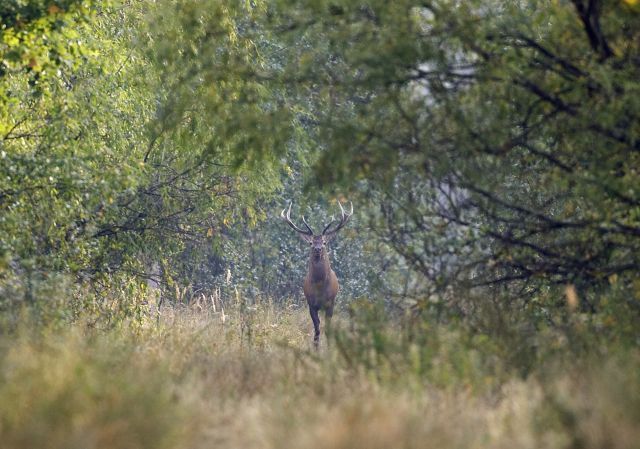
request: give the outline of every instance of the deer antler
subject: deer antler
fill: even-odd
[[[313,236],[314,232],[313,231],[303,216],[302,220],[304,224],[307,229],[305,230],[300,228],[292,222],[290,215],[292,205],[292,201],[287,208],[283,209],[280,216],[289,226],[297,232],[309,236]],[[286,215],[285,213],[286,210]]]
[[[328,237],[332,236],[338,232],[348,221],[353,214],[353,205],[350,201],[350,212],[347,213],[344,209],[339,200],[338,202],[341,211],[341,215],[338,223],[334,229],[329,230],[335,221],[332,216],[331,222],[323,230],[322,234]]]
[[[330,217],[330,221],[328,225],[326,226],[325,227],[322,232],[322,235],[324,235],[327,230],[332,226],[335,221],[335,217],[333,215]]]

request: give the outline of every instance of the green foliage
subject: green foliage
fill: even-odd
[[[565,304],[555,305],[524,304],[511,300],[509,294],[495,291],[493,296],[449,298],[448,303],[442,304],[436,299],[421,303],[422,310],[418,314],[383,306],[383,302],[354,301],[348,306],[349,324],[338,328],[329,336],[330,344],[340,361],[352,369],[363,370],[382,382],[391,384],[408,382],[420,386],[425,383],[443,388],[454,388],[462,384],[478,392],[494,391],[510,379],[552,375],[557,371],[578,365],[587,365],[613,352],[623,360],[637,344],[634,340],[638,333],[637,319],[621,311],[626,309],[621,298],[601,298],[610,307],[597,314],[581,313]],[[622,374],[627,368],[620,368]]]
[[[258,39],[250,11],[239,3],[212,0],[183,2],[171,1],[160,2],[148,12],[150,38],[148,52],[151,62],[156,65],[161,75],[161,85],[165,95],[156,124],[158,134],[185,122],[189,123],[191,133],[197,133],[204,154],[214,158],[226,157],[237,167],[246,163],[255,164],[256,154],[272,162],[273,151],[283,151],[286,145],[290,114],[286,100],[260,82],[263,76],[274,63],[264,43]],[[277,182],[277,178],[273,176],[271,164],[260,164],[264,177],[251,182]]]
[[[3,112],[0,116],[0,236],[0,308],[22,301],[47,300],[41,293],[62,277],[82,287],[89,283],[106,297],[93,296],[98,308],[111,297],[110,287],[117,291],[148,277],[169,292],[175,291],[175,281],[195,284],[195,289],[212,286],[211,271],[199,268],[213,260],[213,275],[224,273],[220,250],[222,243],[242,233],[233,226],[253,227],[265,217],[259,201],[279,187],[278,171],[269,166],[257,167],[238,159],[229,149],[232,139],[220,129],[230,125],[231,115],[242,118],[247,111],[234,109],[228,95],[244,87],[220,79],[200,90],[190,90],[187,73],[179,74],[177,68],[189,70],[185,61],[177,61],[176,72],[165,67],[162,45],[166,28],[180,25],[158,18],[165,13],[146,3],[113,4],[109,2],[40,4],[33,2],[7,5],[3,31],[2,64],[7,70],[0,78]],[[233,22],[221,27],[233,41]],[[171,53],[181,41],[166,41]],[[29,55],[44,55],[30,66]],[[216,109],[231,107],[227,115],[217,114]],[[189,21],[178,13],[170,19]],[[138,45],[145,41],[155,46]]]
[[[54,94],[51,90],[50,83],[63,84],[71,70],[78,67],[89,48],[82,41],[81,32],[88,22],[93,11],[91,3],[73,0],[50,2],[9,0],[0,7],[0,97],[2,107],[0,109],[0,135],[4,136],[4,140],[12,134],[26,119],[17,113],[23,93],[28,93],[27,98],[49,97]]]
[[[382,239],[408,269],[428,279],[427,290],[440,290],[443,283],[479,286],[507,283],[532,294],[551,284],[573,283],[586,295],[597,295],[607,289],[608,278],[615,274],[633,295],[631,283],[638,271],[637,175],[638,131],[638,13],[621,2],[592,2],[588,9],[582,1],[517,3],[439,1],[424,5],[419,2],[328,3],[283,1],[245,11],[244,16],[253,26],[241,29],[253,43],[256,35],[266,36],[280,51],[275,65],[242,64],[244,50],[235,51],[234,72],[255,81],[277,98],[286,98],[301,132],[317,144],[313,162],[318,186],[338,182],[380,197],[380,210],[365,208]],[[235,147],[248,157],[260,157],[264,150]]]
[[[127,95],[117,96],[108,92],[119,90],[132,73],[125,67],[126,57],[118,57],[119,66],[98,57],[100,51],[106,56],[113,56],[123,40],[109,36],[111,23],[95,16],[95,8],[84,5],[80,8],[70,7],[69,11],[62,10],[60,6],[51,5],[43,19],[34,19],[33,28],[19,20],[17,24],[21,38],[8,43],[25,46],[18,51],[29,53],[30,36],[46,39],[39,50],[53,59],[41,62],[37,69],[12,66],[11,50],[3,54],[3,64],[11,69],[0,80],[1,90],[11,94],[10,100],[1,102],[11,112],[0,119],[3,129],[0,150],[2,173],[0,184],[1,233],[0,250],[1,257],[0,272],[5,286],[12,283],[16,288],[5,287],[3,295],[6,300],[33,299],[33,286],[65,273],[73,274],[87,268],[102,246],[92,236],[99,221],[105,217],[118,192],[136,185],[141,169],[138,161],[123,158],[122,150],[126,148],[133,157],[142,144],[128,139],[135,136],[131,130],[144,119],[136,97],[138,85],[130,84]],[[3,30],[3,39],[11,39],[12,28]],[[136,99],[135,107],[131,107],[131,98]],[[67,53],[55,48],[61,45]]]

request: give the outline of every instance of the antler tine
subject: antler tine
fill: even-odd
[[[328,225],[323,229],[322,234],[324,235],[326,231],[330,228],[335,221],[335,219],[333,215],[330,217],[330,221]]]
[[[301,233],[301,234],[313,236],[313,231],[310,227],[306,222],[303,216],[303,221],[308,230],[303,230],[293,223],[290,216],[292,204],[290,201],[289,207],[282,210],[280,217],[293,229],[297,232]],[[286,215],[285,213],[286,210]]]
[[[353,214],[353,205],[350,201],[350,211],[348,214],[345,210],[339,200],[338,202],[339,206],[341,210],[341,215],[340,220],[337,226],[333,230],[329,231],[328,230],[335,220],[333,220],[327,225],[323,231],[323,235],[333,235],[343,227],[347,222]]]
[[[342,215],[346,215],[347,216],[347,220],[353,213],[353,205],[351,201],[350,202],[350,212],[348,213],[347,214],[339,200],[338,203],[340,207]]]
[[[293,202],[290,202],[289,207],[289,211],[288,211],[285,216],[285,211],[287,211],[287,207],[284,208],[281,212],[280,216],[283,220],[287,221],[287,217],[289,216],[292,203]]]
[[[304,216],[302,216],[302,220],[304,225],[305,225],[307,229],[310,233],[312,236],[314,233],[312,229],[307,222]]]

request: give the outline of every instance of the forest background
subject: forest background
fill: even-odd
[[[387,1],[61,0],[7,0],[0,9],[0,440],[14,447],[206,447],[218,444],[230,447],[638,447],[640,412],[640,81],[640,4],[632,0],[521,1]],[[355,215],[330,248],[332,263],[340,281],[338,324],[317,354],[309,345],[310,324],[301,290],[308,249],[278,217],[291,200],[294,217],[306,216],[316,229],[328,223],[341,201],[354,203]]]

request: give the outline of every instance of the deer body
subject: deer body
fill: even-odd
[[[330,267],[328,262],[325,267],[311,267],[304,280],[303,291],[309,306],[319,309],[332,309],[334,304],[335,298],[339,290],[339,283],[334,271]]]
[[[320,235],[315,235],[303,216],[303,222],[307,229],[303,230],[295,225],[290,219],[291,203],[286,214],[282,211],[281,216],[292,228],[301,234],[302,238],[310,244],[311,248],[308,267],[308,271],[304,280],[303,291],[308,304],[314,327],[314,343],[317,347],[320,337],[320,326],[319,311],[324,309],[327,327],[329,327],[333,312],[335,299],[339,290],[339,284],[336,274],[331,268],[329,257],[326,247],[327,243],[346,223],[353,213],[353,205],[347,214],[339,203],[342,214],[339,223],[331,230],[334,220],[328,224]]]
[[[324,309],[325,315],[326,326],[330,327],[330,322],[333,312],[335,299],[339,290],[339,283],[334,271],[331,269],[328,255],[323,248],[321,259],[316,260],[312,249],[309,264],[309,268],[303,284],[303,291],[308,304],[310,313],[314,327],[314,342],[317,346],[320,336],[320,326],[319,311]]]

